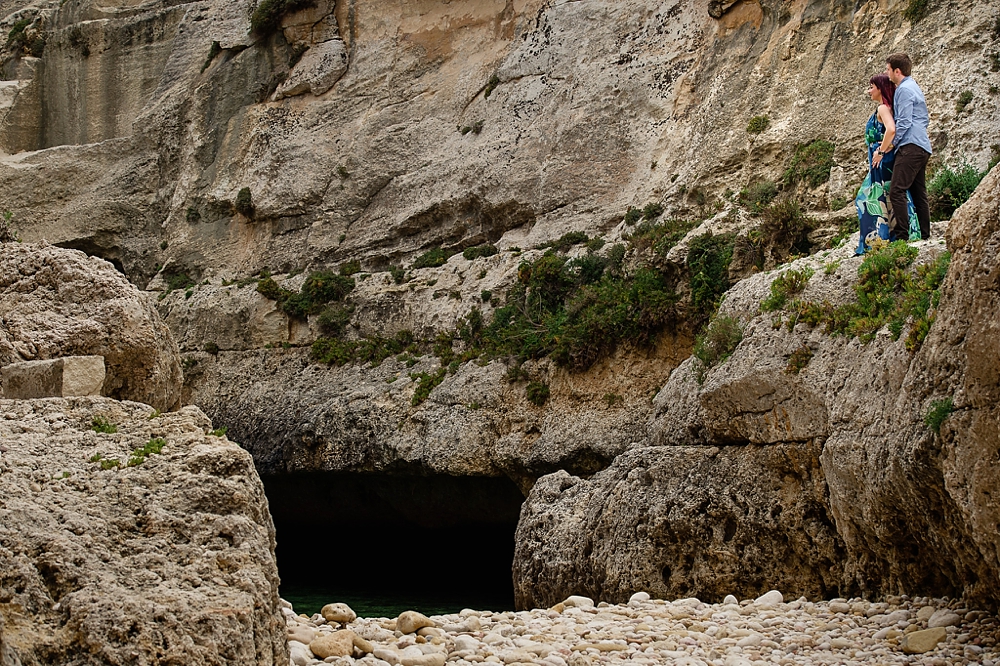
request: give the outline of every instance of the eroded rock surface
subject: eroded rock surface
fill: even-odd
[[[179,406],[182,380],[179,353],[168,328],[162,322],[149,295],[141,292],[108,262],[82,253],[45,244],[3,243],[0,247],[0,366],[20,361],[51,359],[66,356],[104,356],[106,375],[102,391],[106,396],[143,402],[162,410]]]
[[[727,595],[758,596],[779,580],[791,594],[815,598],[837,596],[842,586],[844,550],[828,508],[826,484],[819,463],[820,445],[814,442],[721,447],[650,447],[633,450],[617,458],[610,467],[585,481],[561,471],[538,480],[522,509],[517,533],[514,572],[516,602],[519,608],[550,606],[565,598],[567,590],[612,602],[625,602],[635,590],[646,590],[657,596],[690,596],[720,601]]]
[[[25,665],[115,663],[288,664],[284,623],[278,607],[278,578],[274,558],[275,537],[263,489],[249,455],[224,437],[210,436],[211,422],[194,406],[152,417],[150,406],[101,398],[0,400],[0,609],[7,652]],[[97,433],[91,426],[97,416],[116,427],[116,433]],[[136,452],[159,438],[164,442],[158,453],[149,449],[138,462]]]

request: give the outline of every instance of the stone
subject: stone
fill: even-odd
[[[850,612],[850,606],[845,602],[835,602],[837,601],[829,603],[829,608],[830,612],[835,613],[842,614],[846,614]]]
[[[317,629],[305,624],[295,623],[289,625],[287,635],[289,641],[296,641],[308,645],[317,638],[318,634]]]
[[[324,619],[329,622],[336,622],[342,624],[353,622],[357,617],[356,613],[346,604],[342,603],[332,603],[324,606],[321,610],[321,614]]]
[[[400,663],[400,656],[398,651],[392,648],[376,646],[373,651],[373,655],[377,658],[386,662],[393,666],[394,666]]]
[[[76,356],[103,356],[106,371],[102,394],[116,398],[143,402],[163,411],[179,406],[182,379],[178,349],[148,297],[131,284],[108,262],[78,252],[40,243],[1,243],[0,248],[0,331],[0,367],[23,361],[46,360]],[[95,381],[96,366],[71,364],[67,370],[64,361],[63,382],[69,381],[70,391],[88,389]]]
[[[731,595],[726,595],[723,601],[723,604],[726,605],[738,604],[739,603],[738,599],[734,596],[730,594]]]
[[[939,643],[945,639],[947,633],[944,627],[938,627],[905,634],[900,643],[902,650],[907,654],[923,654],[935,648]]]
[[[325,659],[334,656],[350,656],[353,652],[354,642],[356,637],[353,631],[344,629],[319,636],[309,643],[309,648],[315,655],[321,659]]]
[[[100,395],[106,375],[103,356],[72,356],[57,359],[12,363],[0,369],[2,379],[0,395],[9,399],[26,399],[48,397],[63,397]]]
[[[293,641],[289,640],[289,653],[291,663],[297,666],[308,666],[313,660],[313,654],[308,646],[298,641]]]
[[[628,605],[631,606],[635,605],[639,605],[650,600],[650,595],[646,592],[636,592],[629,598]]]
[[[109,663],[155,663],[168,651],[178,663],[207,664],[235,663],[288,664],[289,650],[278,593],[279,577],[274,557],[275,533],[264,489],[249,454],[229,439],[210,436],[211,421],[193,405],[150,419],[151,406],[101,397],[0,400],[0,439],[10,448],[0,459],[0,596],[7,606],[18,607],[16,642],[12,641],[21,663],[71,663],[99,644],[102,660]],[[156,436],[166,440],[162,449],[129,466],[130,456]],[[92,418],[100,413],[117,426],[116,435],[97,434],[91,428]],[[32,492],[36,469],[57,472]],[[103,461],[119,460],[121,465],[108,467],[93,461],[98,453]]]
[[[927,623],[928,628],[946,627],[959,625],[962,621],[962,617],[958,614],[947,608],[943,608],[934,612],[928,620]]]
[[[318,96],[330,90],[346,71],[348,66],[348,55],[343,40],[337,38],[315,45],[308,49],[289,74],[288,78],[278,88],[274,95],[275,100],[304,94],[308,92]]]
[[[934,606],[923,606],[917,611],[916,616],[917,621],[927,621],[934,615],[937,610]]]
[[[571,595],[562,602],[566,608],[576,608],[585,609],[594,608],[594,600],[588,597],[577,595]]]
[[[370,641],[355,634],[353,640],[353,644],[357,651],[366,654],[371,654],[374,650],[374,645]]]
[[[410,656],[401,656],[399,663],[403,666],[444,666],[447,660],[447,656],[438,652],[433,654],[425,654]]]
[[[776,606],[782,603],[784,599],[782,593],[777,590],[772,590],[757,598],[754,603],[761,606]]]
[[[436,625],[430,618],[416,611],[405,611],[396,618],[396,629],[403,634],[412,634],[424,627],[432,627]]]

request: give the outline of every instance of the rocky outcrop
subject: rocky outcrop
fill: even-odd
[[[769,582],[798,595],[858,590],[869,595],[925,591],[992,604],[1000,590],[996,507],[991,498],[998,486],[995,391],[1000,373],[990,369],[995,355],[995,247],[1000,229],[1000,176],[994,170],[950,223],[948,245],[955,254],[940,293],[940,306],[930,310],[931,331],[921,345],[908,334],[917,314],[904,321],[898,340],[889,326],[882,326],[869,342],[792,320],[788,311],[760,312],[776,276],[795,270],[808,277],[801,300],[826,304],[827,311],[852,299],[861,259],[850,256],[851,247],[796,261],[783,270],[751,276],[729,291],[718,315],[742,321],[743,337],[729,359],[709,369],[693,356],[677,368],[657,397],[650,442],[661,446],[627,452],[608,469],[585,481],[560,473],[541,478],[522,510],[514,578],[521,604],[546,603],[577,591],[617,600],[640,588],[715,599],[731,585],[753,593]],[[937,226],[933,240],[918,242],[917,266],[929,264],[946,251]],[[788,512],[788,497],[805,503]],[[757,545],[764,543],[764,558],[757,560]]]
[[[830,486],[831,505],[850,557],[850,570],[859,582],[875,593],[895,589],[937,590],[992,604],[1000,597],[1000,536],[995,528],[1000,522],[1000,511],[994,498],[1000,483],[997,398],[1000,379],[996,330],[998,263],[996,249],[1000,233],[1000,173],[994,168],[967,204],[956,213],[949,228],[948,245],[953,257],[934,324],[923,346],[908,365],[878,368],[888,383],[872,386],[853,406],[874,402],[885,404],[879,419],[863,430],[844,429],[830,435],[821,460]],[[924,422],[931,410],[949,399],[953,413],[945,405],[939,434]]]
[[[178,351],[168,328],[163,324],[149,296],[141,292],[108,262],[82,253],[45,244],[0,243],[0,366],[20,361],[51,359],[66,356],[103,356],[106,372],[102,392],[106,396],[143,402],[163,411],[179,406],[182,378]]]
[[[566,590],[621,604],[637,590],[668,597],[696,596],[702,600],[720,601],[730,593],[746,599],[764,593],[778,581],[789,595],[816,598],[840,596],[843,578],[843,547],[829,511],[826,486],[818,460],[822,446],[815,443],[711,447],[646,447],[620,455],[610,467],[585,481],[562,471],[540,478],[523,506],[517,532],[514,571],[516,601],[519,608],[549,607],[566,597]]]
[[[210,436],[211,422],[195,407],[154,416],[147,405],[101,398],[76,398],[21,401],[0,400],[0,607],[6,664],[125,664],[192,663],[220,665],[238,663],[287,665],[284,621],[279,608],[277,569],[274,560],[275,536],[263,490],[249,455],[224,437]],[[99,418],[102,434],[94,430]]]

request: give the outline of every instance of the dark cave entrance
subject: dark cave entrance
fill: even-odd
[[[501,611],[514,609],[512,567],[515,530],[524,496],[508,478],[319,473],[262,476],[277,534],[276,554],[283,597],[292,602],[297,612],[316,613],[324,603],[346,601],[359,615],[393,617],[403,610],[417,610],[426,614],[455,613],[464,608]]]

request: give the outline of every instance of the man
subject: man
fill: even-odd
[[[912,62],[906,53],[893,53],[886,58],[886,74],[896,86],[893,106],[896,131],[891,150],[897,150],[892,176],[889,197],[893,212],[890,221],[890,240],[908,240],[907,192],[912,198],[920,227],[921,238],[927,240],[930,235],[930,219],[925,180],[926,164],[933,151],[927,133],[929,116],[924,96],[920,88],[911,77]],[[881,162],[881,151],[877,151],[876,159]]]

